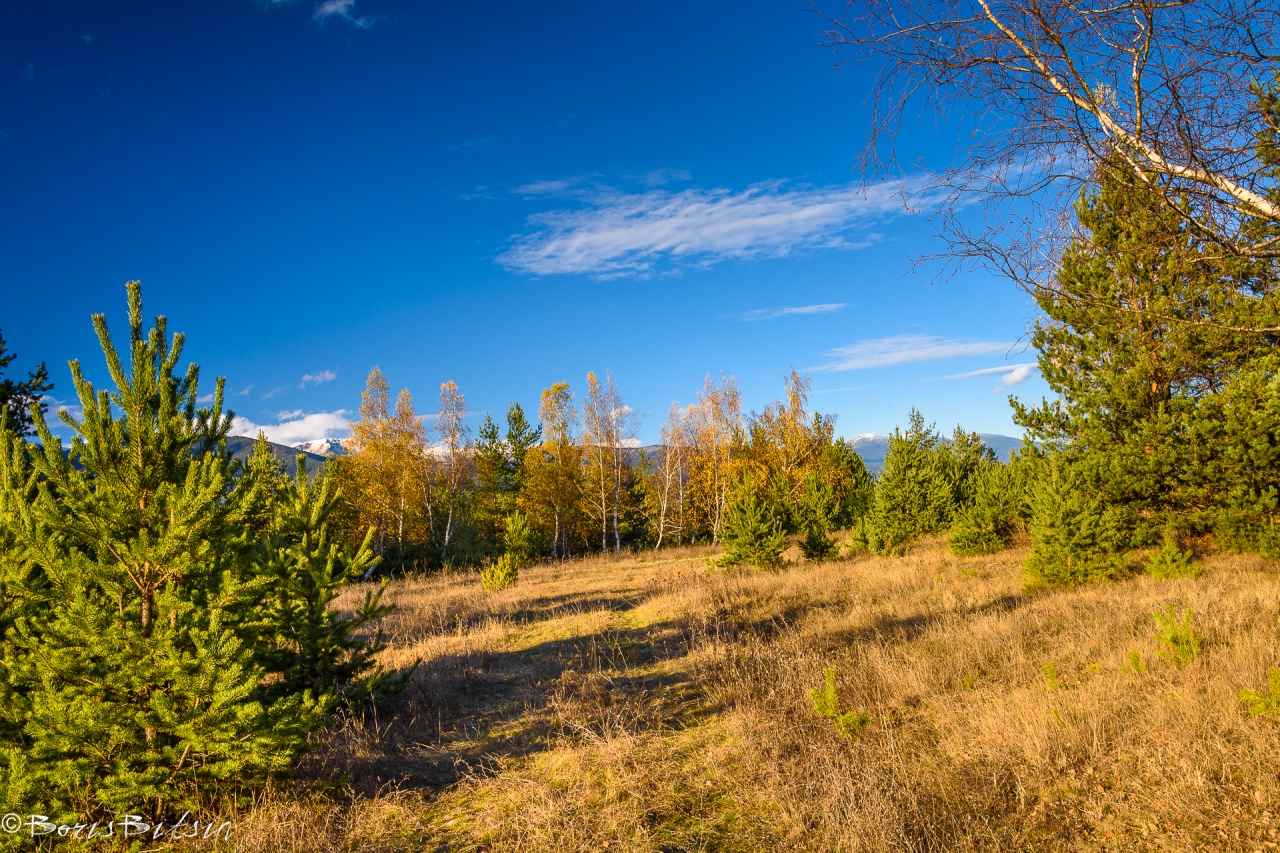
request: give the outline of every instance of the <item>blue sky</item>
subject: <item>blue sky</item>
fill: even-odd
[[[15,0],[0,7],[0,252],[6,284],[0,326],[24,373],[38,359],[49,363],[60,402],[73,403],[66,361],[78,356],[93,380],[105,377],[88,316],[104,311],[117,337],[125,332],[124,281],[141,279],[147,314],[166,313],[208,382],[225,375],[242,425],[286,442],[344,434],[370,367],[381,366],[394,388],[408,387],[423,414],[435,411],[441,381],[456,380],[476,416],[502,413],[513,399],[535,409],[540,389],[564,379],[581,388],[587,372],[612,370],[628,403],[643,416],[642,439],[652,442],[672,400],[691,402],[707,373],[737,375],[748,409],[776,399],[790,365],[812,374],[814,408],[837,415],[840,435],[890,431],[914,404],[941,426],[1014,434],[1006,395],[1037,399],[1047,392],[1024,342],[1033,308],[1013,284],[977,273],[940,281],[911,270],[911,257],[937,250],[927,216],[905,211],[890,185],[863,186],[853,167],[867,130],[870,69],[846,66],[818,45],[821,23],[796,0],[617,3],[439,3],[402,0],[217,0],[113,4]],[[944,160],[953,149],[930,115],[900,142],[904,159]]]

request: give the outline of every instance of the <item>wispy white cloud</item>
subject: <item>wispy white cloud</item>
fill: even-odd
[[[513,237],[513,245],[496,259],[509,269],[535,274],[582,273],[604,278],[652,274],[660,264],[704,266],[728,259],[756,259],[785,256],[797,250],[825,248],[856,249],[873,244],[881,236],[864,230],[855,238],[852,232],[906,211],[898,184],[885,183],[866,187],[848,185],[786,189],[782,181],[759,184],[740,192],[724,189],[689,188],[678,192],[660,188],[632,194],[573,181],[542,181],[515,189],[526,195],[569,195],[581,201],[586,207],[540,213],[528,218],[533,231]]]
[[[276,423],[256,423],[239,415],[233,420],[232,434],[255,437],[261,432],[272,442],[289,445],[325,438],[342,438],[350,433],[350,421],[346,416],[346,409],[329,412],[321,412],[303,415],[299,412],[286,412],[280,414],[289,417],[280,417]]]
[[[39,396],[40,402],[55,412],[67,412],[69,415],[78,420],[83,420],[84,416],[83,409],[80,405],[72,403],[68,403],[60,399],[47,394]],[[55,430],[61,422],[57,420],[49,421],[49,426]]]
[[[1025,382],[1039,367],[1034,363],[1021,363],[983,369],[945,376],[939,379],[959,379],[983,376],[1001,375],[1001,385],[993,389],[993,393],[998,393],[1008,388],[1012,388]]]
[[[513,193],[524,195],[558,195],[563,194],[578,186],[577,180],[548,180],[536,181],[513,188]]]
[[[803,306],[784,307],[769,309],[758,309],[745,312],[739,315],[739,319],[745,322],[751,322],[763,320],[768,320],[790,315],[805,315],[834,313],[847,307],[847,303],[828,303]]]
[[[337,378],[337,372],[335,371],[326,369],[313,374],[305,374],[300,380],[299,387],[304,388],[310,385],[317,385]]]
[[[359,28],[366,29],[371,27],[380,20],[381,16],[369,15],[358,15],[355,10],[356,0],[324,0],[316,6],[313,16],[314,20],[322,24],[326,23],[330,18],[337,18]]]
[[[234,393],[238,396],[245,396],[249,394],[255,386],[251,384],[243,389]]]
[[[214,393],[209,393],[197,397],[196,401],[198,404],[211,403],[214,401]]]
[[[650,171],[642,178],[643,183],[649,187],[661,186],[676,181],[689,181],[693,175],[685,169],[672,169],[664,168]]]
[[[1014,344],[1009,342],[971,341],[921,335],[897,335],[883,338],[864,340],[830,350],[824,353],[831,360],[809,370],[834,372],[884,367],[907,363],[931,361],[1007,352]]]

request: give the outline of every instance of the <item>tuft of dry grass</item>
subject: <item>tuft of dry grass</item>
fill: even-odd
[[[1269,667],[1280,665],[1280,587],[1275,564],[1234,554],[1209,555],[1198,578],[1163,581],[1142,577],[1067,591],[1023,590],[1021,548],[988,557],[957,558],[934,540],[899,558],[863,557],[819,565],[793,564],[778,572],[708,572],[702,548],[522,569],[519,585],[490,596],[472,573],[397,580],[388,589],[386,666],[422,661],[410,688],[389,707],[341,717],[299,766],[296,781],[270,789],[235,816],[235,847],[245,850],[703,851],[1280,850],[1280,723],[1249,716],[1237,697],[1242,687],[1265,687]],[[1185,669],[1161,661],[1152,612],[1170,603],[1193,610],[1203,649]],[[806,691],[821,686],[826,666],[837,667],[841,712],[868,713],[871,723],[845,734],[815,712]]]

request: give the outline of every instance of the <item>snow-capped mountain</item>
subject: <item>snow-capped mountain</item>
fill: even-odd
[[[888,447],[888,437],[870,433],[853,436],[846,440],[862,458],[870,471],[878,472],[883,466]],[[979,434],[985,445],[995,452],[998,458],[1007,461],[1012,450],[1021,445],[1021,439],[997,434]]]
[[[295,449],[325,457],[330,456],[342,456],[346,454],[342,439],[324,438],[309,441],[293,445]]]

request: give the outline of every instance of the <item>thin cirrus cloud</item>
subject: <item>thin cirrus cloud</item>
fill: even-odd
[[[880,239],[880,235],[864,231],[856,239],[851,232],[907,211],[899,184],[851,185],[786,189],[782,181],[758,184],[738,193],[727,189],[690,188],[678,191],[656,188],[631,194],[610,188],[584,189],[575,181],[542,181],[516,188],[515,192],[528,196],[556,196],[577,199],[584,207],[538,213],[527,219],[533,230],[514,237],[511,246],[496,259],[508,269],[538,275],[585,274],[603,278],[651,275],[661,267],[706,266],[728,259],[752,260],[785,256],[800,249],[862,249]]]
[[[336,379],[338,375],[336,371],[326,369],[313,374],[306,374],[300,379],[299,388],[305,388],[311,385],[316,385]]]
[[[253,437],[261,433],[274,443],[292,445],[319,439],[344,437],[350,433],[350,421],[346,416],[346,409],[337,411],[303,414],[299,411],[281,413],[274,424],[257,423],[240,416],[235,417],[232,427],[232,434]]]
[[[835,313],[847,307],[847,303],[826,303],[803,306],[784,307],[769,309],[758,309],[745,312],[738,317],[742,322],[751,322],[774,319],[785,316]]]
[[[1025,382],[1039,367],[1034,363],[1022,363],[982,369],[941,377],[939,379],[960,379],[984,376],[1001,375],[1001,385],[993,389],[993,393],[998,393],[1007,388],[1012,388]]]
[[[826,351],[829,362],[809,369],[816,371],[835,372],[885,367],[909,363],[931,361],[1007,352],[1014,344],[1010,342],[972,341],[922,335],[898,335],[881,338],[864,340]]]
[[[355,12],[356,0],[323,0],[316,8],[313,14],[314,21],[323,24],[332,19],[341,20],[362,29],[368,29],[380,20],[379,16],[367,15],[360,15]]]

